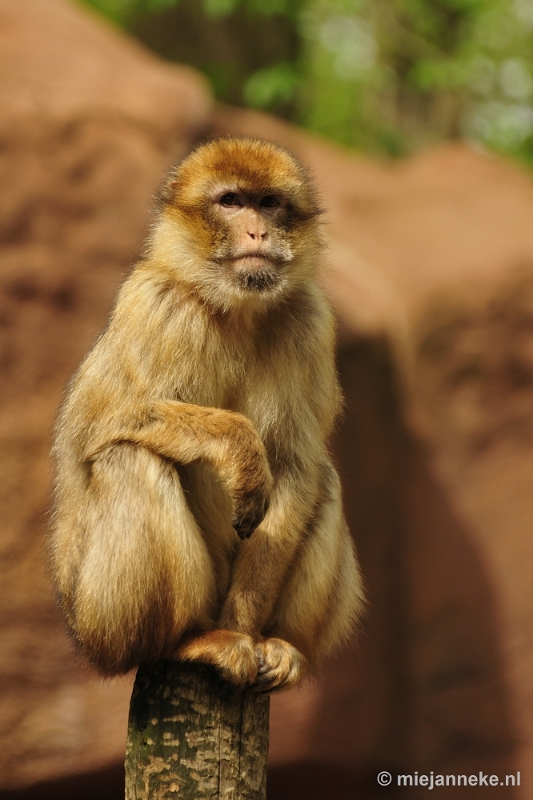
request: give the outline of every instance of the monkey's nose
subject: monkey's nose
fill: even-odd
[[[248,235],[254,240],[264,240],[267,236],[267,231],[263,229],[259,229],[252,231],[248,231]]]

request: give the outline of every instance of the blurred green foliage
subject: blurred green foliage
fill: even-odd
[[[533,163],[533,0],[86,0],[167,57],[196,65],[211,78],[216,95],[222,100],[274,111],[338,142],[373,152],[399,156],[432,142],[451,137],[463,137]]]

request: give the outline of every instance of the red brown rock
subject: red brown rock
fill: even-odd
[[[220,131],[265,135],[289,146],[313,168],[326,198],[331,246],[326,285],[340,315],[344,344],[338,362],[347,397],[347,414],[335,448],[345,477],[348,515],[361,555],[371,603],[358,649],[329,669],[318,689],[309,690],[306,703],[283,695],[276,699],[272,757],[277,798],[294,797],[297,784],[303,796],[374,796],[377,772],[468,775],[520,775],[521,787],[499,786],[491,792],[501,798],[529,797],[533,789],[532,595],[533,551],[530,532],[533,519],[533,181],[522,169],[462,145],[447,145],[399,164],[380,164],[349,155],[258,114],[221,110],[216,121]],[[484,797],[485,787],[471,785],[467,796]],[[450,799],[460,790],[450,787],[439,792]]]
[[[94,679],[73,654],[54,606],[43,550],[49,490],[48,458],[51,428],[65,383],[105,320],[117,285],[139,246],[148,221],[150,195],[168,165],[204,129],[209,113],[210,98],[201,78],[189,70],[166,65],[83,9],[59,0],[0,0],[0,237],[2,252],[0,271],[0,323],[3,335],[0,350],[0,490],[2,497],[0,644],[0,787],[26,786],[39,780],[93,770],[123,757],[130,680],[109,684]]]
[[[376,773],[509,774],[521,771],[521,787],[495,787],[490,796],[528,800],[533,790],[532,572],[533,467],[533,182],[523,169],[460,145],[448,145],[392,166],[354,156],[269,117],[235,109],[219,109],[209,122],[212,132],[251,133],[283,142],[315,171],[328,209],[326,232],[330,245],[325,283],[339,315],[342,345],[338,364],[348,402],[335,447],[345,485],[346,509],[359,548],[370,601],[358,642],[327,669],[319,681],[273,699],[270,792],[275,799],[377,797]],[[0,463],[2,502],[0,629],[0,787],[24,787],[49,778],[49,797],[91,796],[120,797],[120,767],[124,746],[129,681],[100,684],[75,659],[55,609],[43,557],[50,430],[62,388],[108,313],[117,284],[134,257],[147,223],[150,197],[166,165],[205,128],[210,112],[205,87],[194,73],[165,65],[88,13],[61,0],[0,0],[0,175],[1,306]],[[486,797],[487,788],[468,786],[468,798]],[[438,796],[461,797],[461,789],[449,788]]]

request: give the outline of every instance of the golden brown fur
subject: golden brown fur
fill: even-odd
[[[312,183],[291,155],[272,144],[249,139],[221,139],[200,147],[172,171],[160,195],[158,216],[143,256],[122,286],[110,322],[74,377],[59,417],[54,453],[57,473],[52,547],[55,578],[68,624],[82,652],[104,674],[122,673],[143,662],[172,657],[214,663],[231,682],[269,690],[291,685],[346,637],[361,605],[360,581],[352,546],[342,514],[339,481],[328,455],[327,441],[340,401],[334,365],[334,329],[332,315],[314,279],[321,251],[317,225],[318,209]]]

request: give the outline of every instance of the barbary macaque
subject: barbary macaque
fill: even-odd
[[[339,480],[326,446],[341,401],[334,363],[334,321],[316,279],[323,255],[318,224],[320,210],[312,182],[300,164],[280,146],[249,138],[223,138],[203,144],[172,170],[158,197],[156,216],[144,253],[123,284],[109,322],[73,378],[59,416],[54,450],[56,478],[52,544],[53,572],[70,631],[83,654],[103,675],[123,674],[140,664],[165,658],[214,664],[229,682],[267,692],[291,686],[348,636],[362,605],[361,582],[352,544],[343,516]]]

